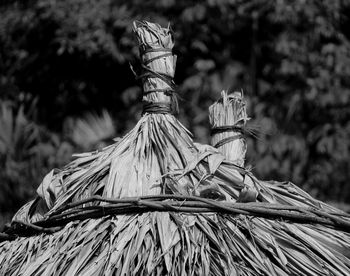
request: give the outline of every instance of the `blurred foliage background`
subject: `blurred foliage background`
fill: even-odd
[[[264,179],[290,180],[322,200],[350,203],[350,1],[329,0],[208,0],[204,1],[182,0],[124,0],[46,0],[4,1],[0,5],[0,225],[11,217],[14,212],[33,195],[43,176],[55,167],[60,167],[69,162],[72,153],[99,148],[112,142],[113,137],[122,135],[133,126],[141,114],[141,91],[129,67],[129,62],[134,63],[138,55],[137,46],[132,34],[132,21],[136,19],[152,20],[166,26],[169,21],[175,32],[175,52],[178,56],[177,69],[175,78],[181,99],[179,119],[193,132],[196,141],[209,142],[207,108],[219,96],[222,89],[236,90],[244,89],[252,125],[260,134],[258,139],[249,139],[248,162],[257,176]]]

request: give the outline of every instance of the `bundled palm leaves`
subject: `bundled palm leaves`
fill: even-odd
[[[50,171],[37,190],[37,198],[23,206],[14,217],[11,225],[0,237],[3,241],[0,245],[0,275],[346,275],[350,274],[350,220],[347,214],[314,199],[291,183],[279,183],[258,181],[252,174],[236,164],[237,160],[228,160],[232,157],[225,152],[229,147],[203,145],[194,143],[189,133],[172,114],[177,112],[174,78],[176,57],[171,53],[174,43],[171,29],[147,22],[134,22],[134,30],[139,43],[141,64],[134,72],[142,82],[144,108],[142,118],[132,130],[114,144],[99,151],[77,155],[75,160],[62,169]],[[240,110],[238,104],[236,108],[217,109],[217,115],[233,119],[220,124],[211,119],[215,127],[242,127],[247,119],[246,115],[228,114]],[[220,100],[227,107],[234,102],[228,97]],[[219,136],[214,144],[227,137]],[[229,113],[220,115],[221,110]]]
[[[221,95],[221,99],[209,107],[209,118],[211,126],[211,132],[212,136],[211,143],[214,147],[219,149],[229,160],[233,160],[239,166],[244,166],[244,161],[247,148],[245,138],[246,131],[245,126],[249,118],[247,115],[245,103],[243,99],[243,92],[237,92],[228,96],[226,91],[222,91]]]

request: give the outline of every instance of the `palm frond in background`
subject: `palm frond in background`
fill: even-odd
[[[32,151],[40,139],[40,130],[36,125],[28,120],[24,114],[22,106],[16,112],[13,107],[6,102],[0,102],[0,168],[0,210],[5,213],[10,212],[11,208],[18,207],[26,199],[32,195],[33,188],[39,184],[33,182],[35,178],[30,164],[34,157]]]
[[[0,154],[6,158],[17,159],[22,157],[28,153],[35,142],[38,138],[38,130],[33,123],[26,119],[24,113],[22,105],[16,113],[13,108],[9,103],[0,101]]]
[[[94,113],[86,113],[83,117],[74,119],[70,117],[65,123],[65,131],[66,135],[74,144],[74,145],[82,150],[86,151],[90,150],[94,148],[101,148],[107,145],[105,143],[111,142],[113,137],[116,135],[116,131],[113,120],[110,114],[106,110],[102,110],[101,115]]]
[[[31,115],[25,112],[23,106],[15,106],[5,101],[0,101],[0,203],[0,228],[13,217],[13,210],[17,209],[29,199],[35,195],[35,190],[40,183],[45,174],[54,167],[60,167],[69,162],[73,153],[81,152],[83,150],[89,150],[106,146],[115,134],[115,129],[110,113],[103,111],[100,116],[93,113],[87,113],[85,117],[76,119],[68,118],[64,134],[60,135],[45,128],[39,125],[30,119]]]

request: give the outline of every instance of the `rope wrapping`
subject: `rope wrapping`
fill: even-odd
[[[231,131],[240,132],[242,134],[246,134],[245,130],[241,127],[236,125],[225,125],[223,126],[217,126],[212,128],[211,131],[211,135],[213,135],[217,133],[219,133]]]
[[[218,148],[230,142],[234,141],[238,139],[242,139],[245,137],[241,134],[237,134],[239,135],[230,136],[221,140],[213,146],[216,148]]]
[[[159,102],[155,103],[144,103],[143,110],[142,114],[149,113],[154,113],[163,114],[172,113],[172,109],[171,104],[167,103],[164,103]]]
[[[238,139],[244,139],[246,134],[246,132],[243,127],[235,125],[225,125],[223,126],[217,126],[212,128],[211,131],[211,135],[214,135],[218,133],[228,132],[230,131],[239,132],[239,134],[227,137],[217,142],[214,146],[216,148],[222,147],[224,145]]]

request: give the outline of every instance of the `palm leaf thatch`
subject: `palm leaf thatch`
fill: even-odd
[[[316,200],[290,183],[272,183],[259,181],[250,173],[226,158],[215,147],[193,143],[190,134],[171,113],[177,112],[173,80],[176,59],[171,52],[174,42],[169,28],[146,22],[135,22],[134,29],[140,45],[141,65],[136,74],[142,80],[144,108],[143,116],[134,128],[116,143],[99,151],[77,155],[75,160],[60,170],[54,170],[47,175],[37,190],[38,196],[19,210],[8,229],[0,237],[4,240],[0,244],[0,275],[346,275],[350,273],[350,221],[347,214]],[[247,190],[254,191],[254,197],[248,202],[241,197]]]

